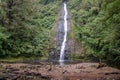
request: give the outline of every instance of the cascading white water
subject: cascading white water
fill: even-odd
[[[63,53],[65,53],[65,49],[67,38],[67,30],[68,32],[67,28],[68,30],[67,25],[67,15],[68,15],[66,2],[64,2],[64,14],[65,12],[64,17],[64,36],[63,41],[61,46],[60,55],[60,60],[59,58],[60,63],[63,63],[64,62],[64,58],[65,54]]]

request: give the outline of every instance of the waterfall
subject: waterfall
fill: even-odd
[[[59,57],[60,64],[63,64],[64,63],[65,51],[66,44],[67,40],[67,30],[68,32],[67,28],[68,30],[67,25],[68,25],[67,22],[67,15],[68,15],[66,2],[64,2],[64,14],[65,12],[64,17],[64,34],[63,41],[61,46],[60,55],[60,59]]]

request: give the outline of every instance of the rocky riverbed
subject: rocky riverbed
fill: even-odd
[[[0,64],[1,68],[0,69],[0,80],[120,80],[120,70],[118,69],[107,66],[106,66],[99,68],[98,69],[99,64],[97,63],[86,63],[70,64],[62,66],[58,65],[52,65],[51,63],[47,63],[43,62],[45,63],[34,64],[22,63],[2,63]]]

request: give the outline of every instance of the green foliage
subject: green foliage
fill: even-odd
[[[48,54],[47,50],[48,48],[50,36],[49,35],[50,31],[55,20],[56,16],[57,13],[59,8],[56,7],[58,6],[60,1],[48,0],[1,0],[0,5],[1,6],[0,13],[0,50],[0,57],[21,57],[19,56],[28,57],[47,57],[46,54]],[[53,6],[53,3],[57,3],[55,4]]]
[[[107,61],[112,62],[118,65],[119,65],[120,57],[120,29],[119,25],[120,27],[119,21],[120,23],[120,12],[119,14],[120,6],[120,0],[80,0],[81,2],[80,4],[76,4],[78,3],[78,0],[73,0],[75,1],[69,1],[69,7],[71,10],[72,16],[74,20],[74,26],[76,27],[77,35],[76,35],[78,40],[79,39],[85,49],[88,56],[91,55],[95,57],[98,57],[101,61],[101,59]],[[71,4],[72,2],[72,6]],[[72,7],[73,6],[75,7]]]

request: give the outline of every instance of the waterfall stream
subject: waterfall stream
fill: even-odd
[[[67,5],[65,1],[64,4],[64,34],[63,41],[61,46],[60,55],[60,59],[59,57],[60,64],[63,64],[64,63],[65,51],[66,44],[67,40],[67,30],[68,32],[67,28],[68,30],[67,25],[68,25],[67,22],[67,16],[68,14],[67,9]]]

